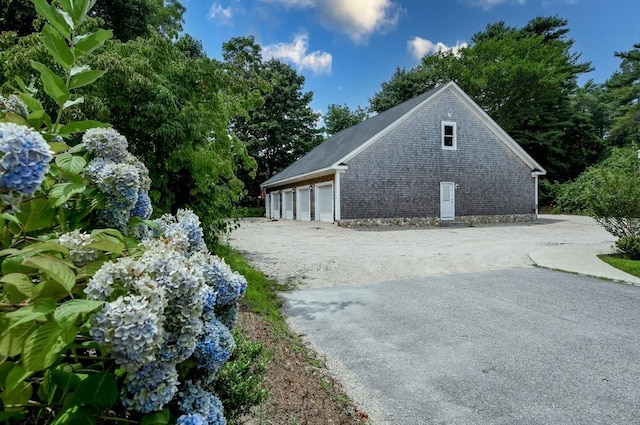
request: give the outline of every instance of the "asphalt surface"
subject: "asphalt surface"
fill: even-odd
[[[372,414],[373,424],[608,424],[640,424],[640,288],[605,280],[535,268],[520,268],[465,274],[459,274],[284,292],[285,312],[292,327],[305,335],[313,347],[326,357],[331,369],[352,380],[345,383],[351,396]]]

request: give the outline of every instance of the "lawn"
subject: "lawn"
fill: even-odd
[[[619,254],[612,255],[600,255],[599,258],[603,261],[627,273],[631,274],[635,276],[640,277],[640,261],[632,260],[625,257]]]

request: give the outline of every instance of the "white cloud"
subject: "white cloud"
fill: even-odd
[[[304,34],[299,34],[295,36],[293,41],[289,43],[280,43],[264,46],[262,49],[262,55],[265,60],[273,58],[277,58],[293,64],[297,66],[299,70],[308,69],[317,74],[330,74],[332,69],[332,55],[326,52],[316,51],[308,53],[308,35]]]
[[[522,6],[526,4],[526,0],[467,0],[471,5],[480,7],[485,11],[504,3],[515,3]]]
[[[435,43],[427,39],[416,36],[407,42],[407,48],[413,57],[418,60],[428,54],[440,52],[451,52],[457,56],[462,48],[468,47],[468,44],[464,42],[457,42],[455,46],[448,46],[441,42]]]
[[[319,0],[319,5],[321,17],[325,26],[335,29],[347,34],[355,44],[359,44],[366,43],[368,39],[373,33],[380,32],[385,32],[394,28],[397,24],[402,10],[394,3],[390,0]]]
[[[221,4],[216,2],[212,4],[207,15],[207,19],[215,21],[220,24],[225,25],[232,25],[232,19],[233,15],[231,7],[224,8]]]
[[[303,8],[314,8],[318,13],[321,21],[324,26],[330,29],[339,31],[349,36],[355,44],[361,44],[366,43],[371,35],[377,32],[384,32],[394,28],[398,22],[402,10],[393,0],[260,0],[265,3],[278,4],[288,8],[294,7]]]

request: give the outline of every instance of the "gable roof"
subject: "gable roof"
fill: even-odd
[[[547,172],[531,157],[501,128],[454,82],[450,81],[363,121],[334,135],[323,142],[298,160],[264,182],[260,187],[266,187],[323,175],[331,174],[337,170],[346,168],[343,163],[357,155],[385,134],[411,116],[419,109],[447,89],[452,89],[460,98],[465,103],[493,130],[496,135],[524,161],[535,173],[543,175]]]

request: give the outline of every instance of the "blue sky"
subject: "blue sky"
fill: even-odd
[[[366,107],[369,99],[379,90],[382,82],[389,80],[396,67],[411,68],[418,63],[421,56],[439,49],[454,49],[469,42],[473,34],[484,29],[488,24],[503,20],[507,25],[520,27],[536,16],[558,16],[568,20],[569,36],[575,40],[574,52],[582,52],[581,59],[592,63],[595,70],[579,79],[581,84],[592,78],[597,83],[603,82],[618,68],[620,61],[613,56],[614,51],[627,51],[640,41],[640,0],[181,0],[186,9],[184,31],[201,40],[209,57],[221,60],[221,45],[233,37],[253,35],[263,49],[263,56],[276,57],[290,64],[306,77],[305,90],[314,92],[313,110],[325,112],[329,103],[346,104],[353,108],[359,105]]]

